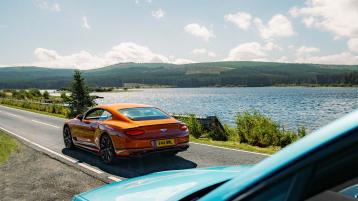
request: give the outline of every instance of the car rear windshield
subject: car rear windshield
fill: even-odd
[[[168,115],[156,108],[150,107],[142,107],[140,108],[132,108],[120,109],[119,112],[127,117],[132,120],[136,121],[149,120],[168,119],[169,117]]]

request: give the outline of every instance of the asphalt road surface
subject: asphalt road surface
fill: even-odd
[[[128,178],[146,174],[151,172],[180,169],[214,166],[249,164],[254,164],[267,157],[267,155],[236,150],[227,149],[204,145],[191,142],[189,150],[180,153],[174,157],[167,157],[154,155],[139,159],[120,159],[116,161],[114,165],[107,165],[103,164],[98,156],[89,152],[81,150],[69,150],[64,147],[62,136],[62,127],[65,119],[25,111],[2,106],[0,106],[0,128],[4,129],[24,138],[40,145],[50,150],[74,159],[83,165],[88,166],[94,169],[99,173],[103,172],[123,178]]]

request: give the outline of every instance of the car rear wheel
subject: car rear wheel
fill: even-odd
[[[111,139],[108,135],[104,135],[101,139],[100,144],[100,154],[102,159],[104,163],[108,164],[112,164],[114,160],[115,157],[113,145]]]
[[[63,134],[64,144],[66,148],[73,149],[74,147],[73,141],[72,138],[71,132],[68,126],[66,126],[63,130]]]

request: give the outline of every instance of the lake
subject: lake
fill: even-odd
[[[149,104],[161,108],[170,113],[180,114],[193,113],[201,116],[214,115],[218,116],[223,123],[235,125],[235,115],[239,112],[256,110],[272,118],[288,129],[295,129],[299,126],[304,126],[311,131],[332,121],[358,108],[358,88],[319,87],[315,88],[305,87],[271,87],[249,88],[171,88],[143,89],[119,93],[94,93],[105,98],[96,101],[100,104],[104,104],[122,102],[129,102]]]

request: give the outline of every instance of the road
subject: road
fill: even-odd
[[[81,150],[69,150],[64,148],[62,136],[62,127],[65,119],[49,116],[3,106],[0,106],[0,129],[3,129],[40,146],[45,149],[49,150],[72,160],[80,165],[92,170],[100,174],[104,173],[110,175],[121,178],[129,178],[153,172],[178,169],[183,169],[201,167],[229,165],[254,164],[267,157],[267,155],[237,150],[233,150],[194,143],[191,143],[188,151],[179,153],[177,156],[173,157],[150,156],[142,159],[125,159],[117,160],[115,164],[110,166],[103,164],[98,156],[89,152]]]

